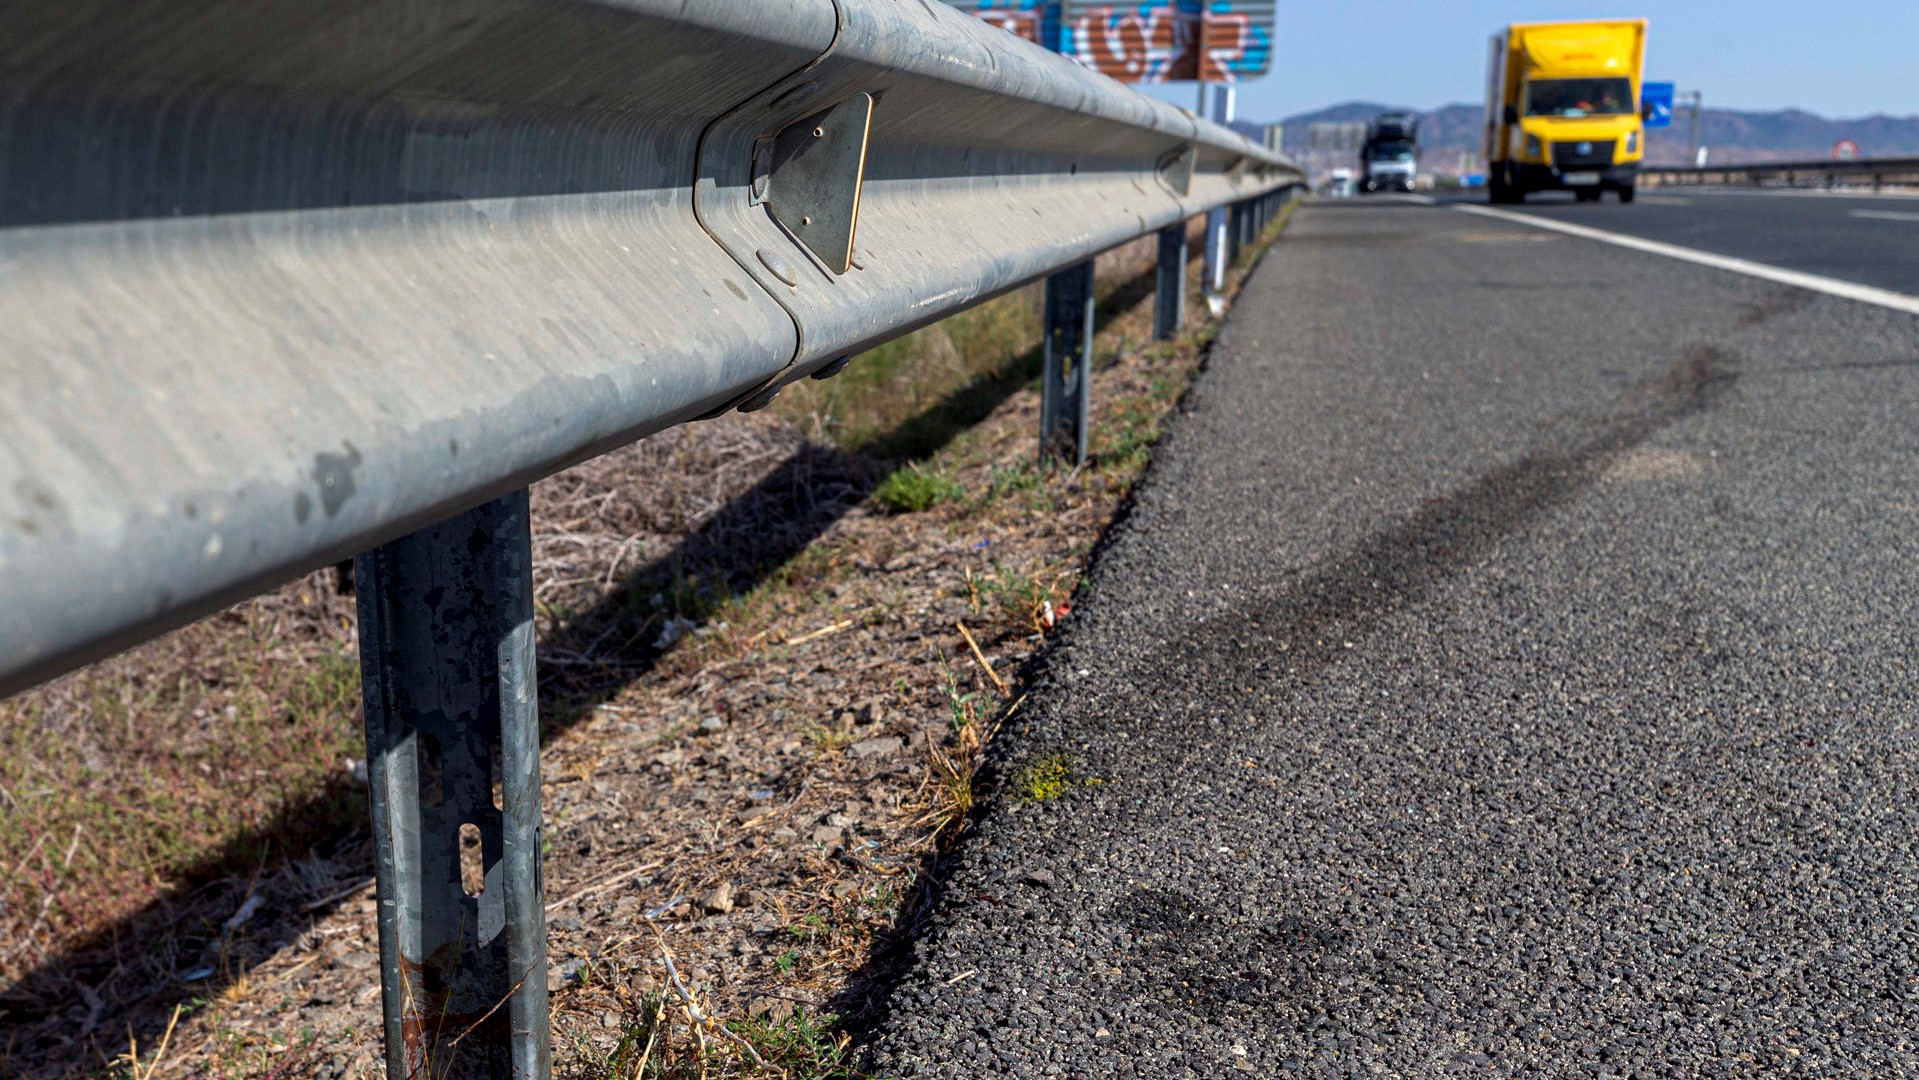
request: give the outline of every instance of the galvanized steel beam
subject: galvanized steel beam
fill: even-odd
[[[942,5],[875,0],[758,0],[750,4],[496,0],[181,1],[152,10],[79,0],[0,24],[0,258],[9,284],[0,297],[0,693],[9,693],[282,581],[411,531],[657,429],[747,402],[860,350],[1134,237],[1300,179],[1292,164],[1227,130],[1128,89]],[[831,114],[836,147],[863,147],[786,169],[809,120]],[[815,248],[851,235],[850,257],[831,262],[785,225],[817,211],[833,219],[806,228]],[[840,107],[870,95],[863,130]]]

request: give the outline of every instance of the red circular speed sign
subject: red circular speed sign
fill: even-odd
[[[1858,144],[1850,139],[1841,139],[1833,145],[1831,155],[1834,160],[1843,161],[1855,160],[1859,155],[1860,150]]]

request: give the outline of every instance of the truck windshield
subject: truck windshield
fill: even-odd
[[[1388,145],[1375,147],[1370,154],[1370,160],[1375,163],[1408,163],[1414,161],[1414,153],[1410,146],[1400,145]]]
[[[1633,112],[1631,85],[1627,78],[1573,78],[1535,81],[1528,83],[1525,116],[1574,117],[1629,114]]]

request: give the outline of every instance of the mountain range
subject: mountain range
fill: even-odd
[[[1708,148],[1710,163],[1828,158],[1839,139],[1850,139],[1859,145],[1861,157],[1919,156],[1919,116],[1896,117],[1879,114],[1857,119],[1830,119],[1797,109],[1764,112],[1706,108],[1701,111],[1699,142]],[[1484,109],[1475,102],[1419,111],[1423,167],[1444,175],[1458,172],[1461,153],[1479,153]],[[1282,120],[1286,152],[1300,154],[1308,148],[1308,125],[1317,122],[1364,121],[1387,111],[1418,111],[1372,102],[1350,101]],[[1649,131],[1647,138],[1648,164],[1677,165],[1686,161],[1690,126],[1690,106],[1678,104],[1671,127]],[[1266,124],[1240,121],[1233,125],[1258,140]]]

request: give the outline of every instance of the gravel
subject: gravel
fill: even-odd
[[[1076,783],[1056,800],[998,796],[941,869],[911,959],[863,1051],[865,1068],[886,1076],[1919,1076],[1914,679],[1919,473],[1919,323],[1906,316],[1435,208],[1363,203],[1307,207],[1254,276],[1127,519],[1102,553],[1027,702],[995,745],[1000,776],[1043,755],[1066,753]]]

